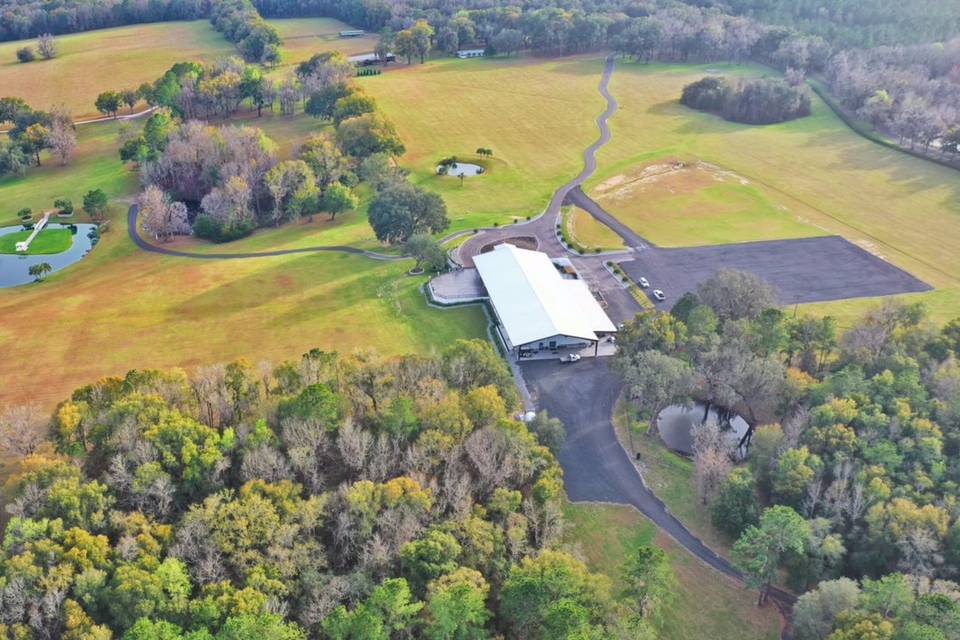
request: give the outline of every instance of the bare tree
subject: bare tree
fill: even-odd
[[[37,42],[37,50],[44,59],[53,59],[57,54],[57,46],[53,35],[49,33],[46,33],[39,36]]]
[[[721,432],[719,426],[713,421],[709,421],[694,427],[693,438],[693,447],[696,488],[704,505],[709,503],[732,470],[732,446],[725,434]]]
[[[20,457],[32,454],[44,440],[45,419],[37,404],[7,407],[0,414],[0,451]]]

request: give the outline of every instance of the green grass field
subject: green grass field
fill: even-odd
[[[375,33],[353,38],[339,38],[339,31],[355,29],[349,25],[333,18],[292,18],[288,19],[267,19],[268,24],[276,28],[282,39],[282,60],[281,67],[295,64],[308,59],[314,54],[338,49],[348,56],[361,53],[369,53],[373,51],[378,39]]]
[[[56,254],[68,250],[72,243],[72,232],[68,229],[59,228],[41,230],[31,243],[26,252],[16,252],[16,243],[27,240],[33,231],[21,231],[0,236],[0,254],[13,254],[18,253],[22,255]]]
[[[568,236],[577,244],[589,251],[597,249],[601,251],[623,249],[625,246],[621,237],[608,227],[583,210],[578,207],[565,207],[563,211],[563,220]]]
[[[408,150],[400,163],[412,171],[412,179],[446,198],[454,231],[540,214],[554,191],[582,168],[581,151],[598,136],[594,120],[604,104],[596,89],[602,68],[602,60],[595,57],[571,57],[552,60],[520,58],[512,59],[435,60],[423,65],[400,65],[381,75],[358,79],[362,86],[378,100],[385,113],[395,123]],[[466,157],[482,146],[495,152],[486,174],[460,183],[458,179],[436,175],[436,164],[445,156]]]
[[[23,64],[16,62],[16,49],[26,45],[35,46],[34,40],[0,43],[0,96],[16,95],[22,97],[35,108],[45,109],[62,104],[77,117],[98,114],[94,106],[95,97],[101,92],[110,89],[137,88],[142,82],[153,81],[177,61],[210,61],[220,57],[235,54],[235,48],[210,26],[209,20],[184,22],[165,22],[113,28],[60,36],[56,38],[59,53],[56,58]]]
[[[631,507],[602,504],[566,503],[564,513],[568,526],[563,539],[574,552],[579,552],[592,570],[604,573],[612,578],[615,590],[623,589],[622,572],[624,559],[630,551],[640,545],[653,543],[667,551],[678,582],[674,600],[665,610],[662,624],[657,637],[661,640],[700,640],[706,637],[716,640],[772,640],[779,637],[780,619],[774,607],[757,608],[756,593],[723,577],[693,557],[670,538],[657,532],[656,527]]]
[[[909,297],[926,303],[936,319],[942,321],[960,314],[960,173],[869,142],[849,129],[815,96],[812,116],[772,126],[748,126],[727,122],[718,117],[690,110],[677,102],[683,86],[708,74],[725,73],[759,75],[770,71],[749,65],[649,65],[620,61],[610,87],[621,107],[611,120],[612,140],[599,154],[600,169],[588,186],[594,189],[603,182],[659,158],[670,156],[703,160],[745,178],[770,202],[788,208],[783,216],[818,233],[837,233],[916,275],[939,290]],[[691,244],[700,244],[697,238],[751,239],[752,229],[732,234],[723,217],[700,216],[702,224],[692,230]],[[845,324],[877,300],[863,299],[805,306],[806,311],[836,315]],[[758,229],[768,225],[763,219],[758,219]]]
[[[122,165],[117,155],[117,123],[81,126],[76,157],[72,165],[63,168],[44,157],[44,165],[19,178],[0,179],[1,224],[15,224],[19,208],[47,209],[57,196],[80,202],[87,189],[103,188],[113,200],[111,226],[90,256],[48,278],[44,284],[0,290],[0,347],[9,355],[0,362],[0,404],[30,400],[48,407],[67,396],[75,387],[104,375],[121,374],[133,367],[189,367],[242,357],[252,360],[291,358],[314,346],[346,352],[369,346],[387,354],[433,352],[461,337],[485,337],[488,322],[480,307],[441,310],[428,307],[419,289],[425,278],[404,275],[410,264],[375,261],[361,256],[323,253],[243,260],[203,261],[160,256],[138,250],[127,237],[126,206],[137,193],[137,175]],[[363,211],[343,213],[332,223],[325,216],[261,232],[225,246],[201,245],[208,251],[249,251],[331,244],[377,247]],[[286,151],[318,123],[305,116],[265,118],[259,121]]]
[[[823,231],[806,222],[806,207],[798,203],[784,204],[772,199],[760,188],[747,179],[716,166],[694,160],[683,161],[674,157],[661,157],[636,165],[597,184],[591,191],[591,196],[608,211],[641,235],[657,245],[669,247],[805,237],[823,235]]]

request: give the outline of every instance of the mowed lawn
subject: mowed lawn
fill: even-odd
[[[815,96],[812,116],[780,125],[750,126],[726,122],[720,118],[688,109],[677,102],[683,86],[706,75],[720,73],[761,75],[770,71],[758,67],[723,65],[647,65],[620,60],[610,87],[621,106],[611,121],[612,140],[599,154],[600,167],[590,187],[651,160],[669,155],[710,162],[745,178],[771,201],[799,213],[799,222],[845,237],[914,274],[938,289],[930,293],[912,295],[908,298],[925,302],[938,321],[960,315],[960,173],[872,143],[853,133]],[[836,314],[844,324],[875,302],[875,298],[807,306],[811,312]],[[688,244],[701,244],[694,235]],[[704,225],[723,224],[722,218]]]
[[[454,231],[541,214],[553,192],[582,169],[582,150],[598,136],[595,119],[605,105],[597,90],[603,60],[596,57],[574,57],[549,60],[522,58],[499,58],[466,60],[440,59],[410,66],[400,63],[381,75],[358,79],[362,86],[377,99],[386,115],[395,123],[408,150],[399,163],[412,171],[413,180],[445,197]],[[464,180],[436,174],[436,165],[444,156],[468,156],[482,146],[495,152],[486,174]]]
[[[181,61],[209,61],[236,53],[234,46],[228,42],[206,20],[152,23],[57,36],[58,56],[50,60],[39,59],[27,64],[17,63],[15,51],[26,45],[35,47],[35,39],[0,43],[0,96],[20,96],[35,108],[45,109],[62,104],[77,117],[98,114],[94,105],[96,97],[100,92],[110,89],[136,88],[144,82],[153,81],[175,63]]]
[[[716,640],[773,640],[779,637],[780,619],[772,604],[760,609],[756,605],[756,593],[714,571],[692,556],[669,537],[657,531],[655,526],[631,507],[606,504],[566,503],[564,513],[568,525],[563,542],[586,561],[591,570],[603,572],[612,578],[615,592],[624,588],[622,574],[626,558],[639,545],[654,544],[666,550],[678,584],[673,600],[664,612],[662,625],[657,636],[660,640],[700,640],[706,637]]]
[[[28,230],[7,234],[0,236],[0,253],[7,254],[22,253],[23,255],[52,254],[60,253],[69,249],[72,243],[72,234],[70,229],[60,228],[42,229],[31,242],[26,252],[17,252],[16,245],[20,242],[26,241],[34,231]]]
[[[717,166],[695,160],[686,161],[669,156],[636,165],[597,184],[591,191],[591,196],[603,207],[642,236],[659,246],[670,247],[806,237],[823,235],[823,231],[804,222],[806,206],[799,203],[784,204],[770,198],[762,189],[745,178]]]
[[[621,237],[607,226],[579,207],[573,206],[563,208],[563,222],[566,226],[566,230],[571,239],[588,250],[612,250],[623,249],[625,245]]]

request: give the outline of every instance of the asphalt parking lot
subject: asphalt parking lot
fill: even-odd
[[[726,267],[756,274],[776,288],[783,304],[804,303],[928,291],[931,287],[903,270],[838,236],[668,249],[650,247],[637,253],[635,259],[620,263],[625,272],[635,281],[642,276],[650,281],[651,289],[662,289],[668,298],[661,305],[670,306],[686,292],[695,290],[698,285]]]

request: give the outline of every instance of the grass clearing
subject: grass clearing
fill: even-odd
[[[638,233],[657,245],[670,247],[806,237],[823,235],[823,231],[803,222],[803,205],[791,207],[773,201],[747,179],[714,165],[699,161],[684,161],[674,157],[666,157],[637,165],[598,184],[591,190],[591,196],[604,208]]]
[[[373,52],[378,40],[377,33],[368,33],[362,36],[350,38],[341,38],[338,33],[342,30],[351,30],[355,28],[334,18],[280,18],[267,20],[267,23],[276,28],[282,40],[282,61],[281,66],[294,65],[306,60],[316,53],[338,50],[349,56],[357,54]]]
[[[622,238],[607,226],[597,220],[587,212],[576,206],[564,207],[562,221],[568,235],[573,242],[590,252],[598,250],[603,251],[619,250],[625,248]]]
[[[208,20],[154,23],[121,27],[57,36],[58,56],[50,60],[38,60],[25,64],[17,63],[15,51],[24,46],[35,46],[35,39],[0,43],[0,94],[21,96],[35,108],[45,109],[62,104],[77,117],[99,115],[94,106],[95,96],[104,91],[137,88],[141,83],[154,80],[178,61],[209,61],[236,53],[235,48],[213,29]]]
[[[16,232],[0,236],[0,254],[41,255],[56,254],[68,250],[72,244],[72,234],[70,229],[62,228],[44,229],[40,231],[31,243],[26,252],[19,252],[15,249],[17,243],[25,241],[34,232],[31,230]]]
[[[821,100],[814,95],[812,116],[786,123],[766,126],[741,125],[683,107],[678,101],[683,86],[706,75],[731,74],[756,76],[773,73],[765,68],[748,65],[649,65],[620,61],[610,86],[621,107],[611,120],[612,141],[599,152],[599,170],[587,187],[592,188],[611,178],[657,158],[671,156],[704,160],[746,178],[773,201],[802,212],[802,222],[825,232],[839,234],[916,275],[939,290],[907,297],[927,302],[935,319],[942,321],[960,314],[960,173],[869,142],[846,127]],[[876,300],[864,299],[803,307],[812,312],[835,310],[846,318],[859,314]]]
[[[385,114],[395,123],[408,151],[399,162],[412,172],[411,180],[442,195],[448,204],[453,231],[489,225],[540,214],[554,191],[582,168],[582,150],[598,136],[594,121],[605,105],[597,90],[603,63],[602,58],[577,56],[550,60],[526,58],[452,59],[433,60],[423,65],[396,65],[382,75],[358,78],[359,84],[377,99]],[[481,147],[492,149],[495,155],[487,161],[488,173],[463,180],[436,175],[436,165],[442,158],[453,155],[464,159]]]
[[[305,254],[257,259],[204,261],[161,256],[140,251],[128,239],[123,219],[115,219],[113,228],[89,256],[72,267],[53,275],[45,283],[0,291],[0,314],[5,318],[0,333],[0,346],[8,356],[0,364],[0,378],[9,382],[0,389],[0,403],[32,400],[47,406],[67,396],[73,388],[104,375],[121,374],[131,368],[189,367],[238,358],[279,360],[296,356],[313,346],[344,352],[370,346],[386,354],[438,351],[458,337],[485,337],[487,321],[479,307],[436,311],[428,307],[418,289],[425,279],[406,276],[407,263],[387,263],[346,254]]]
[[[578,503],[565,503],[564,513],[568,526],[564,538],[565,542],[584,559],[592,570],[603,572],[612,578],[615,592],[622,588],[622,568],[625,557],[635,547],[642,544],[656,544],[667,552],[678,582],[675,600],[667,607],[658,637],[662,640],[699,640],[708,636],[713,640],[772,640],[779,637],[780,619],[774,607],[756,608],[756,593],[722,576],[697,560],[668,537],[658,532],[654,525],[633,508],[619,505]]]

